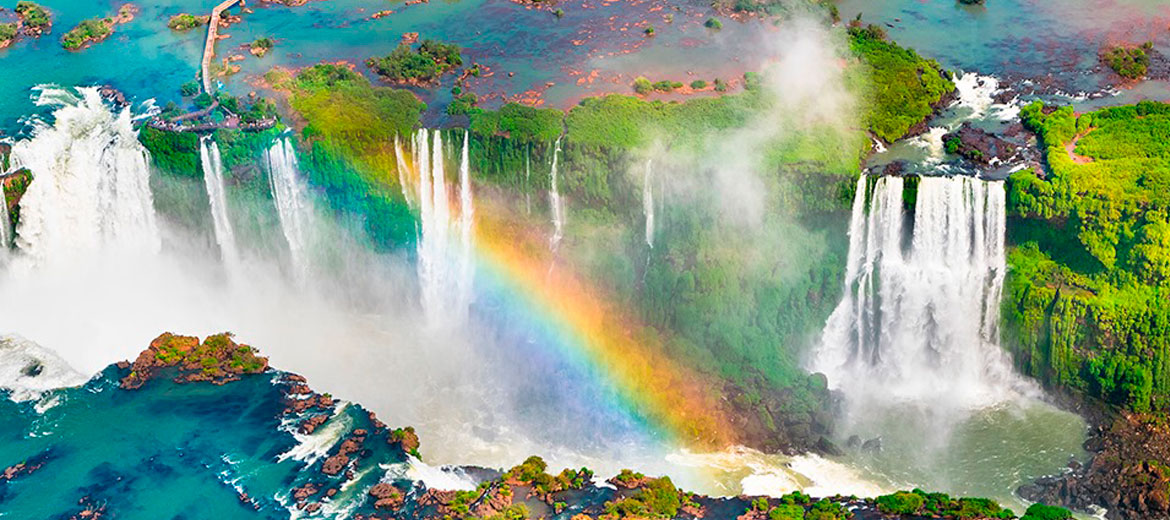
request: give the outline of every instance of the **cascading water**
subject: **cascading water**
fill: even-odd
[[[402,195],[408,207],[412,207],[410,197],[408,194],[408,184],[406,176],[409,174],[409,168],[407,165],[405,155],[399,139],[396,135],[394,142],[398,179]]]
[[[459,219],[461,248],[460,252],[459,297],[461,305],[459,309],[466,310],[471,298],[472,265],[471,258],[472,233],[474,210],[469,165],[469,132],[465,131],[464,136],[460,162],[460,215]]]
[[[295,278],[299,283],[304,283],[309,275],[309,261],[307,257],[311,248],[311,235],[314,218],[313,209],[306,187],[302,180],[298,178],[298,166],[294,148],[290,139],[284,137],[276,140],[264,153],[264,159],[268,169],[273,197],[275,203],[282,232],[288,243],[290,258]]]
[[[645,242],[649,248],[653,248],[654,228],[654,206],[652,186],[652,160],[648,158],[643,178],[643,205],[645,224]]]
[[[422,129],[416,135],[414,141],[415,170],[418,176],[417,191],[420,212],[421,236],[417,247],[419,276],[422,292],[422,305],[431,326],[452,325],[465,317],[470,302],[471,280],[470,248],[473,214],[468,152],[466,135],[460,161],[460,196],[458,230],[454,230],[450,215],[448,187],[446,183],[441,132]]]
[[[564,212],[563,203],[558,190],[558,164],[559,154],[561,150],[561,139],[559,136],[554,145],[554,151],[550,173],[550,189],[549,193],[550,205],[550,210],[554,231],[551,240],[551,246],[555,251],[563,237]]]
[[[827,323],[813,369],[822,372],[854,402],[871,401],[928,403],[938,400],[948,406],[977,408],[997,403],[1015,394],[1022,382],[1011,373],[1010,364],[998,343],[998,310],[1005,270],[1003,233],[1005,224],[1003,184],[964,177],[923,177],[919,182],[909,249],[904,248],[903,178],[882,176],[875,182],[867,215],[864,177],[859,183],[852,216],[845,294]]]
[[[34,262],[75,256],[79,253],[100,250],[129,254],[156,253],[162,245],[149,182],[150,176],[148,153],[138,141],[128,108],[114,113],[104,105],[97,88],[78,88],[75,93],[59,88],[42,88],[37,105],[58,107],[53,112],[54,124],[35,121],[31,139],[15,142],[10,157],[13,169],[27,168],[35,177],[21,201],[21,215],[16,244],[20,251]]]
[[[215,238],[220,250],[221,258],[230,277],[237,275],[240,259],[232,225],[229,219],[227,206],[225,185],[220,154],[217,144],[210,135],[200,137],[200,152],[204,183],[209,200]]]
[[[11,225],[7,204],[7,200],[3,180],[0,178],[0,263],[4,262],[8,257],[12,234]]]

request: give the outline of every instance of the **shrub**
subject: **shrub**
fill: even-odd
[[[381,58],[371,58],[365,63],[378,74],[391,81],[429,83],[435,81],[440,76],[463,65],[460,47],[454,44],[448,44],[429,39],[423,41],[415,52],[408,43],[402,43],[390,54]]]
[[[651,37],[655,35],[655,28],[651,25],[652,26],[647,26],[643,31],[646,36]]]
[[[644,77],[639,77],[634,80],[633,88],[636,93],[640,95],[645,95],[654,90],[654,86],[650,80]]]
[[[1140,79],[1148,73],[1149,57],[1146,52],[1152,45],[1148,43],[1140,47],[1115,46],[1104,53],[1104,61],[1119,75],[1128,79]]]
[[[705,80],[695,80],[691,82],[690,86],[692,89],[699,90],[705,89],[708,85]]]
[[[51,24],[51,17],[49,11],[45,8],[33,2],[26,0],[20,0],[15,7],[15,11],[22,20],[24,26],[31,29],[42,30],[48,29]]]
[[[879,496],[874,500],[879,510],[884,514],[909,515],[917,513],[922,507],[925,501],[924,497],[916,493],[899,491],[889,495]]]
[[[711,29],[718,30],[722,29],[723,25],[721,21],[714,17],[710,17],[712,18],[708,18],[704,24],[707,28]]]
[[[1068,520],[1074,517],[1070,511],[1064,508],[1037,503],[1030,506],[1020,520]]]
[[[6,42],[15,38],[17,34],[17,23],[0,23],[0,43]]]
[[[210,20],[210,16],[196,16],[186,13],[181,13],[170,17],[167,25],[170,29],[178,31],[186,31],[204,25],[208,24]]]

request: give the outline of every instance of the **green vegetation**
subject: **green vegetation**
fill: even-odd
[[[196,80],[192,80],[184,83],[180,86],[180,92],[181,96],[186,97],[191,97],[196,95],[200,93],[201,89],[199,82]]]
[[[554,140],[562,134],[563,117],[560,111],[553,109],[540,109],[515,103],[508,103],[496,111],[477,111],[473,113],[469,129],[473,134],[483,137],[505,137],[523,143],[546,143]]]
[[[916,124],[931,114],[935,105],[955,89],[947,74],[936,61],[924,59],[912,50],[904,48],[886,40],[884,31],[879,27],[872,25],[866,27],[851,27],[849,31],[851,49],[860,58],[862,65],[852,71],[853,82],[859,85],[858,89],[865,93],[867,110],[865,116],[868,128],[877,137],[889,143],[902,137]]]
[[[626,518],[672,518],[676,516],[683,502],[683,493],[674,486],[669,477],[664,477],[649,479],[646,484],[631,496],[606,503],[606,513],[605,517],[617,519]]]
[[[1014,519],[1016,514],[1009,509],[1003,508],[995,501],[984,498],[953,498],[943,493],[930,493],[915,488],[912,492],[901,491],[888,495],[876,497],[873,501],[881,513],[889,515],[915,515],[959,519]]]
[[[478,97],[474,93],[468,92],[456,95],[448,105],[445,111],[450,115],[466,115],[472,113],[476,108]]]
[[[1020,520],[1069,520],[1073,518],[1071,512],[1066,509],[1060,507],[1050,506],[1042,504],[1032,504],[1027,510]]]
[[[701,90],[706,88],[709,84],[704,80],[695,80],[690,83],[690,88],[697,90]]]
[[[454,44],[448,44],[429,39],[423,41],[415,51],[408,43],[402,43],[390,54],[381,58],[371,58],[365,63],[378,74],[390,81],[402,83],[422,84],[433,83],[442,75],[463,65],[460,48]]]
[[[654,88],[652,82],[648,79],[644,77],[639,77],[634,80],[633,87],[634,91],[639,95],[646,95],[652,92]]]
[[[274,43],[269,37],[261,37],[252,42],[249,47],[250,53],[258,57],[264,56],[267,52],[273,48]]]
[[[1105,63],[1120,76],[1129,79],[1139,79],[1145,76],[1148,70],[1149,60],[1147,53],[1152,47],[1152,42],[1147,42],[1139,47],[1132,47],[1121,45],[1112,47],[1104,52],[1102,58]]]
[[[31,33],[38,36],[42,33],[48,31],[51,27],[51,16],[48,10],[42,6],[33,2],[26,0],[20,0],[15,7],[15,11],[21,20],[26,33]]]
[[[16,23],[12,22],[13,23],[0,23],[0,47],[8,45],[11,41],[15,39],[17,35],[17,31],[18,27]]]
[[[1010,345],[1021,370],[1049,385],[1066,387],[1136,411],[1166,408],[1170,392],[1170,257],[1170,105],[1145,101],[1135,105],[1111,108],[1076,116],[1070,107],[1054,108],[1035,103],[1024,108],[1020,116],[1041,135],[1050,172],[1019,171],[1010,178],[1008,208],[1013,220],[1011,240],[1017,245],[1009,253],[1010,274],[1005,309]],[[1079,160],[1065,149],[1072,146]]]
[[[106,18],[95,18],[84,20],[65,34],[62,40],[62,46],[66,49],[71,50],[75,50],[79,49],[88,43],[100,41],[112,34],[113,30],[114,22],[112,18],[104,17]]]
[[[651,25],[646,27],[643,31],[644,35],[651,37],[655,35],[655,28]]]
[[[289,93],[289,104],[306,122],[301,132],[309,151],[300,164],[307,171],[311,182],[324,191],[327,200],[334,209],[358,217],[377,247],[394,247],[413,243],[415,229],[413,217],[403,199],[395,177],[396,165],[393,142],[411,134],[425,106],[409,91],[373,86],[366,78],[344,66],[323,64],[301,70],[294,76],[283,70],[273,70],[266,77],[275,88]]]
[[[708,19],[704,24],[707,28],[711,29],[718,30],[722,29],[723,25],[721,21],[718,18],[712,17]]]
[[[186,13],[181,13],[170,17],[167,25],[170,29],[178,31],[185,31],[205,25],[210,22],[210,16],[197,16]]]

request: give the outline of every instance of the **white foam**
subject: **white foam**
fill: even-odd
[[[20,402],[40,399],[46,392],[57,389],[80,386],[89,379],[74,369],[54,352],[16,335],[0,336],[0,388],[10,391],[9,398],[16,402]],[[43,403],[38,403],[38,411],[44,411],[59,401],[50,397]],[[39,365],[40,371],[35,375],[29,375],[29,369]]]
[[[283,427],[292,434],[298,443],[288,451],[278,456],[278,463],[290,459],[304,462],[306,466],[310,466],[328,453],[329,450],[339,442],[344,434],[350,430],[351,418],[343,413],[349,404],[343,401],[333,416],[323,425],[310,434],[301,434],[294,429],[291,422],[286,423]]]
[[[467,491],[476,489],[478,483],[473,479],[461,468],[454,466],[443,466],[437,467],[429,465],[411,456],[406,474],[411,480],[421,481],[429,488],[443,490],[462,490]]]

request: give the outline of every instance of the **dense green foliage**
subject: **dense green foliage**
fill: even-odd
[[[1066,509],[1059,507],[1040,504],[1032,504],[1027,510],[1020,520],[1069,520],[1073,518],[1071,512]]]
[[[193,133],[171,132],[162,131],[149,127],[143,127],[139,133],[139,140],[149,152],[155,168],[164,173],[185,177],[197,178],[201,176],[201,167],[199,161],[199,140],[197,135]]]
[[[932,113],[934,105],[955,89],[947,74],[936,61],[924,59],[912,50],[901,47],[885,39],[884,31],[874,25],[867,28],[855,27],[849,30],[851,50],[862,60],[860,70],[854,76],[856,82],[862,84],[866,99],[866,119],[869,130],[880,139],[891,142],[904,136],[911,128]]]
[[[413,243],[415,229],[412,216],[392,175],[396,168],[393,146],[394,140],[411,135],[425,106],[409,91],[374,86],[363,76],[343,66],[323,64],[301,70],[294,76],[280,69],[266,75],[273,86],[289,93],[289,103],[307,123],[300,132],[310,150],[300,165],[309,173],[310,182],[324,191],[326,198],[334,208],[359,219],[374,243],[382,247],[395,247]]]
[[[669,477],[664,477],[649,479],[644,486],[632,495],[606,504],[606,516],[613,518],[672,518],[676,516],[683,503],[682,492],[675,487]]]
[[[1140,47],[1115,46],[1104,52],[1103,59],[1118,75],[1130,79],[1140,79],[1146,75],[1149,64],[1149,57],[1146,52],[1152,47],[1152,43],[1148,42]]]
[[[1010,177],[1009,210],[1013,218],[1011,239],[1018,245],[1008,255],[1011,268],[1005,317],[1009,323],[1010,343],[1021,370],[1049,384],[1067,387],[1139,411],[1165,406],[1170,395],[1170,145],[1170,105],[1143,101],[1136,105],[1104,109],[1077,117],[1069,107],[1054,109],[1035,103],[1021,111],[1025,122],[1043,137],[1049,170],[1042,175],[1027,169]]]
[[[178,31],[184,31],[208,24],[210,20],[210,16],[197,16],[186,13],[181,13],[171,17],[167,24],[170,29]]]
[[[935,517],[959,519],[1015,519],[1015,513],[1009,509],[1003,508],[995,501],[984,498],[954,498],[944,493],[930,493],[917,488],[911,491],[900,491],[892,494],[876,497],[873,502],[881,513],[889,515],[919,515],[927,517]]]
[[[20,0],[15,7],[15,11],[20,17],[25,28],[36,30],[47,30],[51,24],[51,17],[48,10],[42,6],[33,2],[26,0]]]
[[[17,35],[17,24],[13,22],[11,23],[0,23],[0,45],[14,39]]]
[[[62,45],[65,49],[74,50],[79,49],[87,43],[101,40],[109,36],[113,31],[113,19],[106,17],[104,18],[94,18],[84,20],[65,34],[62,40]]]
[[[381,76],[391,81],[406,83],[431,83],[443,74],[463,65],[460,48],[454,44],[448,44],[428,39],[420,43],[417,50],[413,50],[410,44],[402,43],[385,57],[368,59],[366,64]]]

